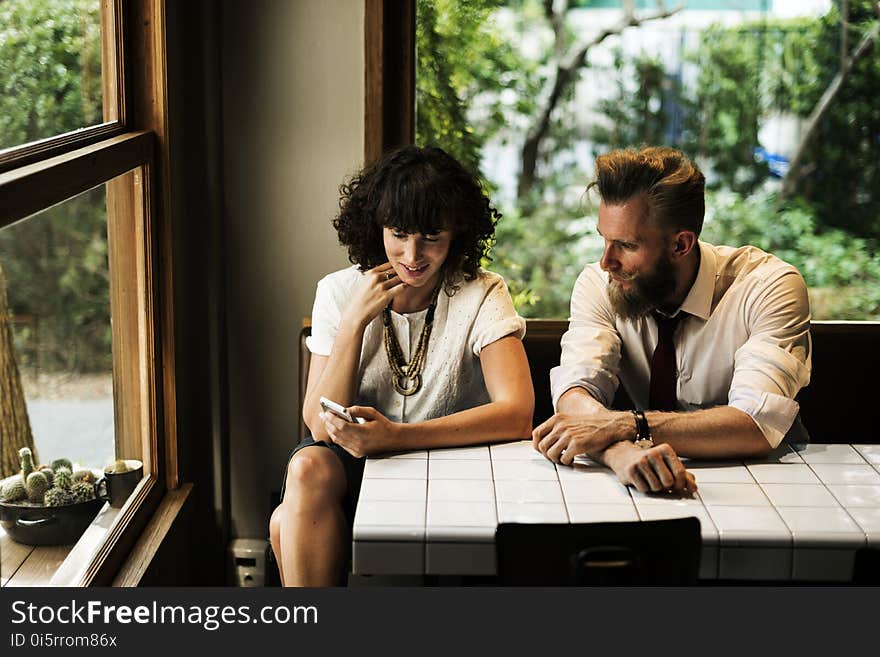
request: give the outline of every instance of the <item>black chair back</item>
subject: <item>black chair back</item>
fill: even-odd
[[[505,586],[524,586],[693,585],[697,583],[701,546],[700,522],[694,517],[665,520],[569,524],[532,524],[500,523],[496,533],[496,549],[498,584]]]

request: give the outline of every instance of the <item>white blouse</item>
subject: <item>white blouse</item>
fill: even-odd
[[[397,393],[392,382],[392,372],[385,353],[383,325],[381,313],[368,324],[364,334],[358,377],[359,383],[356,404],[375,407],[392,421],[413,423],[447,415],[490,402],[479,360],[482,348],[508,335],[515,335],[521,339],[525,333],[525,320],[516,313],[504,279],[496,273],[480,270],[476,279],[460,283],[459,289],[451,296],[441,289],[435,311],[433,326],[422,371],[422,387],[409,397]],[[355,265],[328,275],[319,281],[312,313],[312,333],[305,343],[313,354],[329,356],[344,310],[363,275]],[[406,314],[391,313],[393,327],[404,357],[408,361],[417,345],[427,310]]]

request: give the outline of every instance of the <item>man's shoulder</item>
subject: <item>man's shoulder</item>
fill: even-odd
[[[583,285],[587,285],[594,286],[601,290],[605,287],[608,281],[608,276],[601,268],[598,262],[594,262],[588,264],[583,268],[578,277],[578,282]]]
[[[703,243],[714,252],[716,263],[716,276],[722,278],[744,280],[762,280],[767,281],[774,280],[783,275],[792,274],[800,276],[800,272],[792,265],[773,254],[751,245],[735,247]]]

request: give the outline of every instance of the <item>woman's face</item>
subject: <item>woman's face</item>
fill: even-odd
[[[435,286],[442,267],[449,253],[454,233],[448,230],[443,230],[435,234],[423,235],[419,233],[408,233],[395,228],[383,227],[384,248],[389,261],[402,281],[407,285],[414,287]]]

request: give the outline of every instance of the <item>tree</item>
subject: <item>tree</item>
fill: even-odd
[[[8,303],[14,313],[36,317],[40,323],[41,367],[52,370],[77,371],[107,370],[110,366],[109,296],[108,292],[106,218],[103,195],[100,188],[81,195],[36,217],[0,231],[0,255],[6,268]],[[102,122],[100,3],[87,0],[32,0],[28,2],[0,2],[0,148],[26,143]]]
[[[0,407],[0,478],[8,477],[21,469],[18,452],[21,447],[29,447],[34,454],[34,461],[38,463],[19,371],[16,363],[6,290],[6,282],[2,263],[0,263],[0,399],[2,403]]]
[[[823,216],[832,225],[842,225],[867,236],[880,238],[880,200],[876,191],[880,185],[880,113],[874,99],[880,80],[880,58],[877,54],[877,43],[880,38],[880,2],[873,0],[850,4],[846,3],[832,9],[819,25],[817,40],[829,41],[838,33],[841,46],[839,60],[831,49],[826,49],[824,56],[829,70],[837,69],[824,87],[814,87],[812,97],[818,97],[813,104],[783,182],[782,198],[789,199],[799,192],[817,200],[823,207]],[[862,35],[852,52],[848,52],[847,45],[850,30]],[[861,218],[857,225],[849,219],[853,216]]]
[[[566,15],[572,6],[570,0],[543,0],[544,13],[553,30],[554,40],[550,62],[552,73],[541,96],[543,100],[527,133],[521,151],[521,164],[517,190],[517,195],[521,203],[528,197],[536,181],[536,170],[543,143],[550,132],[554,114],[559,104],[570,91],[581,70],[586,64],[589,51],[613,35],[619,34],[629,27],[636,27],[646,22],[667,18],[683,10],[682,6],[669,10],[663,9],[663,2],[658,0],[656,12],[640,16],[635,15],[635,0],[624,0],[622,14],[617,24],[601,28],[593,38],[586,41],[577,40],[566,23]]]

